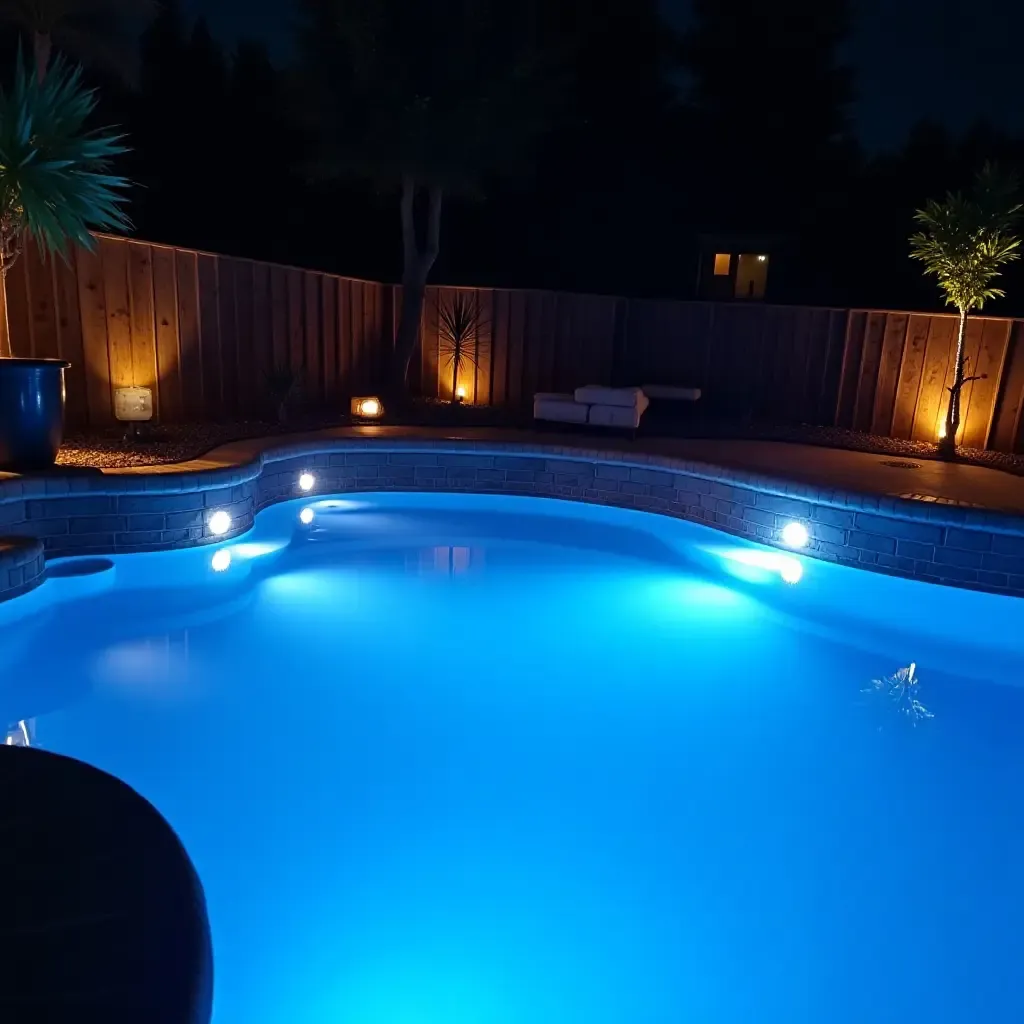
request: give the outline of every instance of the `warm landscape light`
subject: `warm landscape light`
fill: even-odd
[[[301,510],[299,517],[301,523],[308,526],[314,520],[314,512],[312,508],[306,507]]]
[[[231,563],[231,552],[225,549],[221,549],[214,553],[211,560],[211,568],[216,572],[222,572],[228,569]]]
[[[231,516],[225,510],[218,510],[211,515],[208,521],[208,526],[210,533],[216,536],[221,536],[227,533],[231,526]]]
[[[461,386],[457,388],[456,395],[457,399],[462,400],[465,398],[466,394],[465,388]]]
[[[311,490],[315,484],[315,476],[308,472],[304,472],[299,476],[298,485],[301,490],[307,492]]]
[[[351,404],[351,414],[357,418],[372,419],[379,418],[383,413],[383,405],[377,397],[369,396],[367,397],[353,398]]]
[[[115,417],[118,421],[130,423],[145,422],[151,420],[153,416],[152,392],[149,388],[132,386],[114,389],[114,411]]]
[[[807,529],[802,523],[793,521],[786,524],[782,531],[781,536],[783,543],[792,548],[802,548],[806,546],[809,540],[809,534]]]
[[[945,421],[939,425],[937,436],[940,441],[946,437],[946,430]]]

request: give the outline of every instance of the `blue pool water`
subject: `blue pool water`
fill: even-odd
[[[1024,602],[870,575],[743,544],[706,528],[631,512],[514,498],[372,495],[357,500],[284,503],[260,515],[254,532],[221,548],[118,558],[110,571],[67,575],[0,609],[0,723],[23,720],[40,746],[84,759],[128,781],[169,819],[192,856],[207,894],[215,952],[215,1024],[626,1024],[759,1024],[1018,1021],[1024,1018],[1024,688]],[[870,684],[914,663],[922,714],[915,719]]]

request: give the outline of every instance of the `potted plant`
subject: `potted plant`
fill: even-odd
[[[1014,198],[1017,183],[1011,178],[1003,176],[989,163],[978,174],[973,191],[966,197],[960,193],[948,193],[943,201],[931,200],[913,216],[922,229],[910,237],[911,257],[924,263],[925,274],[935,277],[947,303],[958,310],[959,320],[953,378],[944,426],[939,435],[939,452],[948,459],[955,454],[957,433],[960,425],[960,400],[963,387],[978,376],[966,376],[964,349],[968,314],[972,310],[980,310],[987,300],[1005,296],[1004,290],[991,286],[1003,265],[1019,257],[1020,240],[1013,229],[1023,205]]]
[[[36,75],[18,56],[11,90],[0,90],[0,275],[6,287],[6,276],[30,239],[45,256],[64,256],[69,242],[91,249],[96,245],[89,229],[122,230],[131,227],[123,207],[128,180],[109,173],[110,159],[126,151],[119,136],[108,131],[88,131],[84,124],[96,106],[96,93],[82,86],[79,69],[69,67],[60,57],[53,62],[44,78]],[[24,471],[53,464],[62,438],[64,407],[64,372],[70,364],[59,359],[15,358],[19,339],[12,338],[6,322],[0,340],[0,469]]]

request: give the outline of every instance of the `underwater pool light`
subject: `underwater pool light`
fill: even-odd
[[[228,569],[231,563],[231,554],[229,550],[225,549],[221,549],[214,553],[211,559],[211,568],[216,572],[222,572]]]
[[[210,517],[208,521],[209,532],[216,536],[221,536],[227,533],[231,526],[232,520],[228,512],[224,510],[216,510]]]
[[[312,473],[304,472],[298,477],[298,485],[301,490],[305,492],[312,490],[315,485],[316,479]]]
[[[306,507],[301,510],[299,517],[301,523],[305,525],[311,524],[314,518],[314,512],[312,508]]]
[[[781,539],[788,547],[795,548],[803,548],[808,544],[809,538],[809,534],[807,528],[800,522],[793,521],[786,524],[781,533]]]

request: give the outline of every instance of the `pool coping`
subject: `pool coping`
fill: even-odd
[[[389,491],[513,494],[566,499],[653,512],[703,524],[754,541],[781,547],[780,530],[790,520],[804,521],[812,537],[802,555],[924,581],[1024,597],[1024,516],[807,484],[776,476],[647,452],[540,441],[455,438],[333,436],[278,437],[227,445],[193,462],[126,472],[88,473],[58,468],[48,474],[0,479],[0,601],[16,597],[44,581],[46,558],[175,549],[230,540],[247,532],[260,509],[304,495],[296,481],[304,469],[318,478],[311,494]],[[209,514],[222,508],[232,516],[232,528],[220,537],[209,531]],[[246,457],[229,462],[237,451]]]

